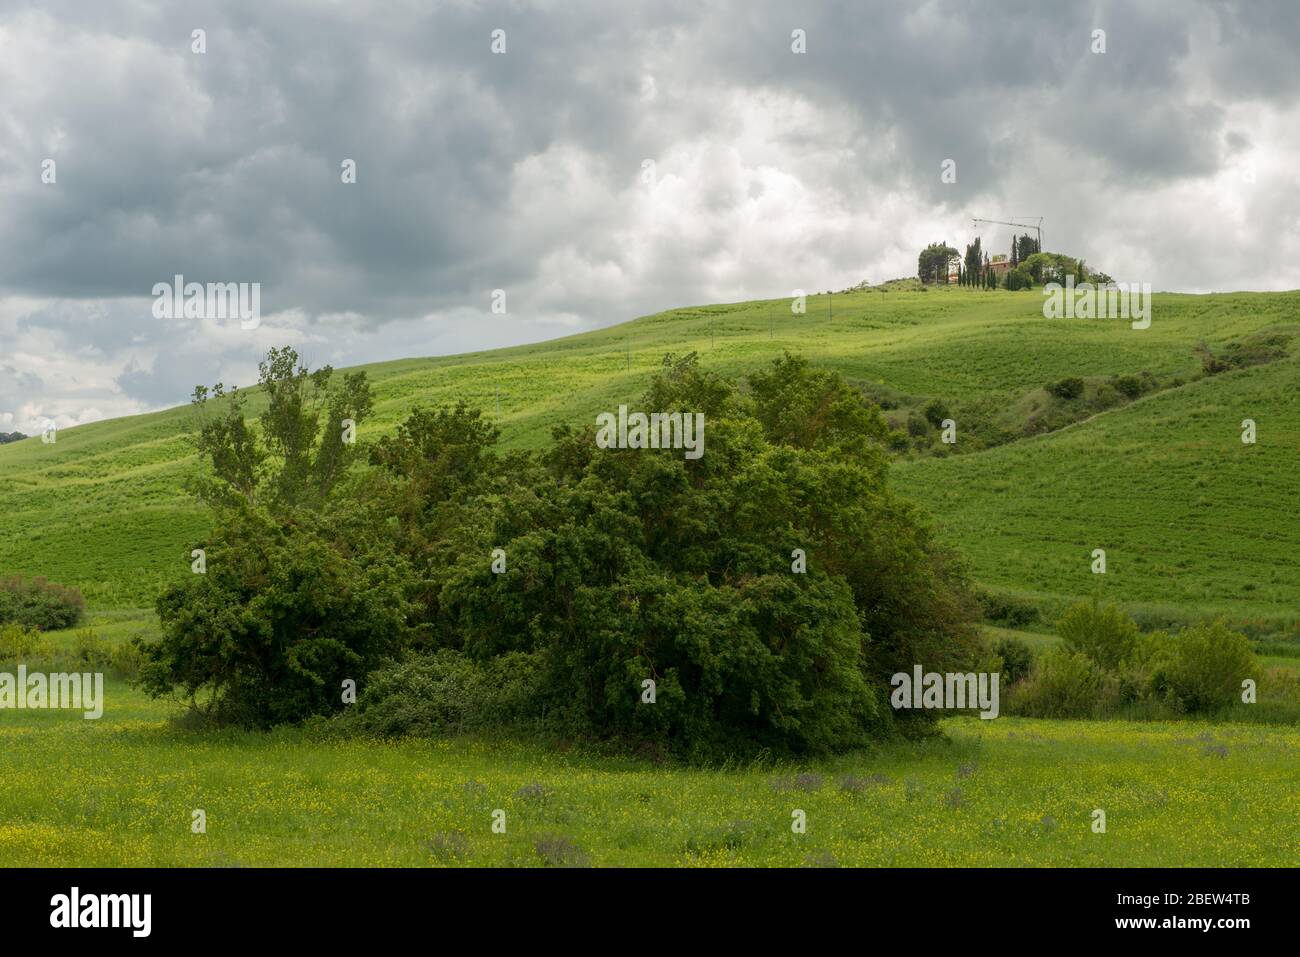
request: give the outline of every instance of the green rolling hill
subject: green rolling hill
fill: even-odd
[[[1295,616],[1300,607],[1300,524],[1295,521],[1300,484],[1300,355],[1200,378],[1199,342],[1216,352],[1262,335],[1300,336],[1300,294],[1156,295],[1151,328],[1133,331],[1124,320],[1044,320],[1040,294],[947,289],[924,292],[875,289],[833,296],[810,297],[806,315],[792,316],[787,299],[676,309],[593,332],[530,346],[441,358],[408,359],[367,366],[378,400],[368,434],[390,430],[413,405],[466,400],[495,415],[498,389],[503,447],[522,448],[543,444],[553,423],[591,424],[596,413],[637,397],[666,352],[699,352],[706,366],[738,378],[788,349],[840,372],[886,405],[896,426],[933,398],[946,403],[958,425],[957,454],[939,445],[930,452],[900,454],[893,476],[901,490],[927,508],[942,536],[965,554],[979,583],[1054,601],[1098,590],[1127,603],[1161,604],[1234,616]],[[80,587],[97,608],[148,606],[161,580],[187,572],[190,544],[204,533],[204,517],[181,488],[198,463],[187,440],[194,413],[186,407],[63,430],[51,446],[35,438],[0,447],[0,573],[38,574]],[[1162,389],[1046,434],[1026,435],[1025,424],[1048,404],[1044,383],[1078,375],[1093,389],[1111,375],[1155,375]],[[1107,550],[1108,575],[1090,574],[1090,552],[1098,546]],[[1257,422],[1257,444],[1243,445],[1239,425],[1245,417]]]

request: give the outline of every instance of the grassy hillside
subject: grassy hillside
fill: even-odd
[[[896,479],[929,505],[948,537],[959,543],[985,583],[1038,593],[1073,595],[1097,590],[1125,602],[1170,603],[1226,608],[1249,615],[1249,609],[1295,611],[1300,605],[1300,532],[1295,522],[1300,446],[1300,360],[1292,359],[1215,377],[1141,399],[1081,425],[972,455],[900,463]],[[1256,445],[1242,444],[1240,422],[1253,417],[1259,430]],[[1093,548],[1106,550],[1106,575],[1091,573]]]
[[[966,554],[982,583],[1048,596],[1084,595],[1099,586],[1127,601],[1165,602],[1244,615],[1290,613],[1300,605],[1300,526],[1290,519],[1300,486],[1300,360],[1288,359],[1167,389],[1063,430],[975,453],[900,462],[895,482],[931,510],[943,534]],[[1300,294],[1158,295],[1150,329],[1133,331],[1123,320],[1045,320],[1039,294],[951,289],[925,292],[865,291],[833,297],[809,298],[807,315],[791,316],[787,300],[686,308],[539,345],[443,358],[403,360],[368,366],[378,398],[371,434],[392,428],[412,406],[465,399],[495,415],[497,389],[505,447],[537,446],[556,422],[590,423],[596,413],[636,398],[666,352],[698,351],[708,367],[739,377],[787,349],[841,371],[853,382],[908,409],[934,396],[951,404],[960,425],[967,410],[994,410],[1010,423],[1040,400],[1043,383],[1067,376],[1090,378],[1147,371],[1167,381],[1191,378],[1201,366],[1192,349],[1201,341],[1216,349],[1264,331],[1300,332]],[[36,438],[0,447],[0,572],[38,574],[78,586],[100,607],[148,605],[164,577],[187,573],[190,544],[204,532],[203,518],[180,487],[198,465],[186,441],[193,413],[185,407],[65,430],[51,446]],[[1106,547],[1111,570],[1102,582],[1088,571],[1093,547]],[[1248,416],[1260,425],[1257,445],[1242,446],[1238,425]]]
[[[173,702],[154,700],[109,674],[102,720],[58,710],[0,711],[0,865],[900,865],[1215,866],[1292,864],[1300,837],[1295,766],[1300,730],[1278,723],[946,719],[942,737],[798,764],[695,768],[520,741],[444,738],[380,742],[337,737],[318,725],[264,732],[189,730]],[[392,428],[412,406],[466,399],[494,415],[498,388],[503,445],[518,449],[545,443],[550,424],[589,424],[596,413],[636,398],[666,352],[699,351],[706,366],[739,377],[788,349],[834,369],[891,406],[889,419],[900,424],[932,398],[943,400],[959,423],[958,454],[907,452],[894,465],[893,482],[928,510],[940,534],[963,551],[980,583],[1051,602],[1100,590],[1129,604],[1166,605],[1185,615],[1219,608],[1234,617],[1294,615],[1300,604],[1300,529],[1293,516],[1300,485],[1300,355],[1203,379],[1194,349],[1202,341],[1215,350],[1263,332],[1300,333],[1300,294],[1157,297],[1151,329],[1136,332],[1123,322],[1044,320],[1038,295],[945,290],[838,295],[811,299],[806,316],[792,317],[786,301],[681,309],[568,339],[496,352],[370,365],[379,401],[370,436]],[[82,587],[94,606],[87,625],[109,645],[158,632],[148,606],[163,578],[188,574],[188,551],[205,521],[181,487],[198,466],[187,440],[193,413],[184,408],[62,431],[53,446],[34,439],[0,447],[0,573],[40,574]],[[1160,379],[1162,390],[1106,411],[1043,436],[1025,429],[1051,402],[1044,383],[1078,375],[1093,393],[1109,375],[1145,371]],[[982,415],[1004,432],[997,445],[976,451],[969,424]],[[1057,641],[1044,621],[1038,634],[989,629],[1045,649]],[[46,636],[66,656],[88,636],[74,629]],[[1108,575],[1091,575],[1090,552],[1107,549]],[[1240,443],[1241,419],[1257,421],[1258,443]],[[207,833],[191,833],[193,810],[206,811]],[[495,808],[507,812],[506,834],[490,830]],[[790,831],[795,809],[806,812],[807,833]],[[1280,656],[1262,664],[1292,669],[1300,658]],[[1099,807],[1108,815],[1104,835],[1090,827]]]

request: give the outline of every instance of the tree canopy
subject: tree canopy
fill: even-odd
[[[878,410],[840,377],[788,354],[750,375],[745,389],[701,367],[695,355],[667,356],[638,407],[705,414],[708,452],[694,461],[671,449],[602,449],[594,441],[595,426],[555,428],[548,448],[504,455],[495,449],[496,429],[465,404],[413,411],[395,432],[365,446],[366,467],[355,448],[330,450],[332,429],[370,408],[364,378],[332,393],[286,350],[264,367],[271,405],[255,429],[234,401],[198,438],[216,476],[200,491],[215,511],[205,574],[187,576],[158,599],[165,636],[147,649],[147,685],[154,694],[181,693],[206,704],[212,716],[258,727],[346,709],[337,689],[350,678],[360,687],[359,714],[410,706],[411,687],[457,687],[456,708],[474,710],[480,689],[507,679],[530,689],[523,710],[570,733],[648,742],[689,754],[731,754],[763,748],[792,752],[841,750],[928,720],[924,712],[896,715],[887,705],[888,676],[917,662],[938,670],[970,663],[978,652],[973,601],[960,568],[935,542],[914,509],[889,491],[884,446],[889,434]],[[403,702],[376,700],[400,687]],[[646,681],[654,682],[654,703],[644,702]],[[436,655],[437,667],[411,665]]]

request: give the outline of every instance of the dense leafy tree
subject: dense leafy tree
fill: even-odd
[[[1074,275],[1077,271],[1077,264],[1074,258],[1058,253],[1037,252],[1030,255],[1023,263],[1030,273],[1035,284],[1055,282],[1064,284],[1067,275]]]
[[[972,243],[967,244],[963,262],[966,275],[970,277],[971,285],[982,285],[982,274],[981,270],[983,262],[982,257],[981,241],[980,237],[976,237]]]
[[[406,628],[406,579],[399,561],[383,548],[346,547],[347,532],[326,517],[304,510],[275,515],[244,507],[224,512],[206,547],[206,574],[190,575],[164,592],[157,603],[163,634],[160,641],[142,645],[145,661],[140,673],[144,688],[157,696],[179,694],[214,719],[252,726],[268,726],[341,709],[344,680],[359,682],[385,657],[400,649]]]
[[[952,261],[958,256],[957,250],[952,247],[942,243],[932,243],[925,248],[918,257],[918,276],[922,282],[947,282]]]
[[[246,395],[233,388],[228,394],[220,382],[212,388],[197,386],[192,400],[200,420],[196,440],[200,457],[212,465],[208,474],[195,484],[200,497],[214,505],[264,504],[273,508],[320,507],[357,454],[360,446],[348,440],[373,409],[373,395],[364,373],[350,373],[339,388],[328,365],[310,373],[292,348],[271,349],[259,366],[259,385],[266,404],[259,418],[260,437],[246,418]],[[219,407],[217,415],[209,415],[209,402]]]
[[[838,375],[788,355],[750,376],[747,391],[701,367],[693,355],[667,358],[637,407],[705,416],[705,455],[688,460],[681,449],[601,449],[591,429],[557,428],[547,450],[502,456],[492,450],[497,431],[466,405],[413,412],[396,432],[370,447],[371,469],[344,508],[303,507],[300,497],[271,481],[273,505],[221,505],[204,575],[191,577],[159,599],[165,639],[149,651],[148,688],[216,700],[219,717],[262,725],[338,710],[338,682],[355,676],[374,727],[476,726],[489,715],[521,716],[531,706],[571,732],[653,742],[686,754],[718,755],[768,748],[785,752],[833,751],[860,745],[896,726],[929,726],[926,712],[893,713],[886,702],[890,675],[919,663],[938,670],[969,665],[978,652],[974,601],[952,557],[934,544],[916,512],[887,489],[885,446],[891,435],[878,410]],[[217,457],[252,435],[244,460],[277,456],[260,436],[228,417]],[[289,403],[278,434],[308,436],[306,404]],[[383,696],[425,686],[437,699],[414,711]],[[400,665],[383,666],[372,690],[361,679],[404,650]],[[301,469],[298,481],[319,489],[313,470]],[[642,701],[646,680],[655,682],[655,704]]]

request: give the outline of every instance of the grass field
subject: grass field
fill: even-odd
[[[288,729],[268,734],[190,731],[169,720],[177,710],[110,679],[104,719],[50,711],[0,711],[0,865],[256,864],[1029,865],[1291,865],[1300,853],[1300,727],[1217,723],[948,719],[944,738],[799,766],[694,769],[510,742],[461,739],[374,744]],[[369,435],[391,429],[413,405],[466,399],[493,414],[499,388],[504,448],[537,447],[556,423],[580,424],[638,395],[666,352],[699,351],[706,366],[738,377],[789,349],[909,408],[939,397],[955,410],[1029,408],[1051,379],[1149,372],[1179,384],[1057,431],[966,454],[904,457],[892,470],[894,484],[925,507],[942,536],[966,556],[977,582],[1051,603],[1096,593],[1181,614],[1295,620],[1300,606],[1300,356],[1197,380],[1196,343],[1217,347],[1263,332],[1300,333],[1300,294],[1156,295],[1151,328],[1137,332],[1121,322],[1043,319],[1038,294],[944,290],[836,295],[811,298],[806,316],[791,316],[787,300],[679,309],[569,339],[489,353],[369,365],[379,402]],[[186,439],[192,413],[181,408],[61,431],[54,446],[33,439],[0,448],[0,573],[42,574],[86,591],[94,630],[114,643],[157,627],[148,608],[161,581],[188,572],[188,551],[206,525],[180,484],[197,466]],[[1047,621],[1030,634],[993,629],[1044,649],[1055,641]],[[1090,573],[1091,550],[1107,549],[1107,575]],[[1258,444],[1240,443],[1242,418],[1258,422]],[[190,833],[191,810],[207,812],[207,834]],[[492,810],[506,811],[507,833],[491,833]],[[807,834],[791,833],[791,812],[807,814]],[[1092,833],[1093,809],[1107,812],[1107,833]],[[1300,657],[1268,657],[1265,664],[1298,668]]]
[[[800,767],[710,769],[660,768],[643,762],[467,739],[386,743],[315,741],[303,733],[186,732],[167,725],[165,707],[110,681],[106,714],[98,723],[59,711],[8,713],[0,729],[0,866],[257,865],[771,865],[1018,866],[1291,865],[1300,851],[1300,730],[1189,723],[1151,724],[962,718],[945,721],[946,738]],[[192,810],[206,812],[206,834],[191,834]],[[1106,834],[1091,831],[1093,810],[1106,811]],[[492,833],[492,811],[505,810],[506,833]],[[790,830],[795,809],[806,812],[806,834]]]

